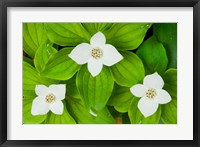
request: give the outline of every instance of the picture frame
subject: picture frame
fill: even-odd
[[[80,1],[82,0],[58,0],[60,1],[52,0],[30,0],[26,1],[22,0],[1,0],[0,7],[0,35],[1,33],[0,42],[0,52],[0,65],[1,71],[0,75],[1,79],[0,94],[1,95],[0,102],[0,145],[9,147],[14,146],[43,146],[47,145],[56,146],[71,146],[76,147],[83,146],[144,146],[181,146],[185,147],[200,146],[199,137],[200,129],[199,125],[200,119],[200,107],[199,109],[200,102],[198,98],[199,94],[198,90],[200,81],[199,78],[200,70],[199,66],[200,58],[199,50],[200,34],[200,18],[199,20],[200,12],[200,4],[199,0],[165,0],[161,1],[157,0],[127,0],[123,1],[119,0],[118,1],[108,0],[109,1],[100,0],[96,1],[88,0]],[[118,7],[116,8],[125,7],[193,7],[193,77],[194,75],[193,84],[193,140],[8,140],[7,137],[8,132],[7,131],[7,114],[9,108],[7,105],[7,99],[8,95],[7,90],[8,83],[7,74],[9,74],[7,71],[8,67],[7,48],[7,7],[51,7],[52,9],[55,7]]]

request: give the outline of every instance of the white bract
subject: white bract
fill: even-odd
[[[159,104],[165,104],[171,101],[171,97],[168,92],[162,89],[164,85],[164,82],[161,76],[156,72],[156,73],[149,75],[145,76],[144,81],[143,79],[143,84],[137,84],[131,87],[130,89],[131,93],[137,97],[141,97],[141,98],[138,103],[138,107],[142,114],[146,117],[147,117],[153,114],[157,111]]]
[[[68,56],[78,64],[85,64],[87,63],[88,70],[92,75],[93,77],[99,74],[101,71],[103,67],[103,65],[110,66],[111,66],[123,59],[123,56],[119,53],[115,47],[110,44],[106,44],[106,39],[103,33],[99,32],[92,36],[90,40],[90,44],[86,43],[82,43],[76,46],[71,52]]]
[[[48,113],[50,109],[54,114],[62,115],[61,114],[63,113],[63,109],[64,107],[62,101],[65,98],[66,88],[65,84],[59,84],[57,85],[51,85],[48,87],[47,87],[44,85],[36,85],[35,90],[36,95],[37,93],[37,97],[33,100],[32,105],[31,114],[34,115],[43,115]]]

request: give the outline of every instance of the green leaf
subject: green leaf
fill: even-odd
[[[93,124],[95,123],[94,118],[84,106],[80,99],[67,98],[67,106],[69,110],[70,114],[71,114],[78,124]]]
[[[46,31],[44,27],[44,24],[42,23],[23,23],[23,48],[26,53],[31,57],[34,58],[36,50],[38,49],[41,44],[47,41]]]
[[[43,122],[46,118],[47,115],[41,115],[33,116],[31,113],[32,104],[33,98],[23,98],[23,124],[39,124]]]
[[[35,56],[34,61],[35,66],[38,72],[41,72],[45,67],[45,66],[49,59],[51,55],[52,55],[58,51],[49,44],[43,43],[45,44],[40,45],[40,46],[36,52]]]
[[[143,64],[139,57],[135,54],[131,52],[125,51],[127,52],[120,52],[124,59],[111,67],[112,74],[116,83],[122,86],[129,87],[133,86],[133,85],[142,81],[144,77],[145,73],[144,74],[144,69]]]
[[[23,56],[23,61],[26,62],[32,66],[34,66],[33,60],[25,56]]]
[[[76,73],[73,77],[66,81],[61,81],[60,84],[65,84],[66,86],[66,96],[69,97],[80,99],[81,97],[77,88],[76,83]]]
[[[60,80],[67,80],[69,79],[79,70],[80,66],[81,65],[79,65],[71,59],[68,55],[71,51],[72,50],[68,48],[64,48],[59,51],[51,56],[46,65],[41,75],[48,78]]]
[[[168,61],[165,49],[162,44],[163,43],[158,42],[155,36],[152,36],[143,43],[139,48],[137,52],[137,54],[141,59],[143,62],[145,69],[146,75],[156,72],[158,72],[161,76],[164,73],[167,67]]]
[[[142,124],[158,124],[160,120],[161,114],[161,106],[159,106],[156,112],[152,115],[145,118],[145,116],[142,120]]]
[[[109,112],[107,108],[105,108],[101,111],[98,113],[97,117],[95,117],[89,113],[89,112],[84,106],[84,105],[80,99],[67,98],[67,102],[70,114],[72,115],[79,125],[80,124],[111,124],[115,123],[115,121],[111,114]]]
[[[75,46],[81,43],[85,42],[89,42],[91,37],[88,31],[83,27],[81,23],[46,23],[45,25],[47,32],[47,34],[49,38],[52,42],[62,46]]]
[[[138,124],[142,123],[142,121],[143,117],[144,117],[140,111],[137,106],[139,101],[139,100],[140,99],[135,97],[132,101],[129,108],[128,113],[128,115],[130,119],[131,124]]]
[[[110,29],[110,27],[114,24],[112,23],[84,23],[82,24],[86,29],[92,36],[96,33],[100,31],[100,32],[104,33],[103,32]]]
[[[173,68],[169,69],[168,69],[163,76],[163,79],[165,83],[164,85],[164,89],[169,92],[169,93],[171,96],[171,97],[176,99],[177,97],[177,69],[171,69]]]
[[[23,62],[23,96],[32,97],[36,96],[35,91],[35,86],[41,84],[48,86],[53,83],[54,84],[58,82],[59,81],[52,80],[47,78],[41,77],[39,73],[38,73],[34,67],[29,64],[25,62]]]
[[[145,36],[147,31],[151,26],[151,24],[143,23],[116,23],[104,34],[106,35],[107,43],[114,45],[118,50],[129,50],[136,49],[142,42]]]
[[[69,113],[67,109],[66,108],[66,104],[63,100],[64,107],[63,114],[61,115],[57,115],[51,112],[49,112],[46,120],[45,121],[46,124],[76,124],[76,123],[75,121]]]
[[[86,65],[84,65],[79,71],[77,75],[76,84],[81,96],[83,101],[85,105],[88,110],[92,108],[96,110],[97,111],[99,111],[104,108],[112,92],[114,84],[114,82],[110,72],[108,68],[104,66],[100,74],[94,77],[90,74],[88,70]]]
[[[75,74],[72,78],[67,81],[66,80],[67,89],[66,87],[66,92],[67,96],[69,96],[75,98],[80,98],[80,95],[76,85],[76,76]]]
[[[162,114],[161,118],[163,123],[168,124],[177,124],[177,100],[175,99],[171,99],[173,100],[169,103],[164,105],[162,105]]]
[[[114,108],[119,112],[123,112],[121,113],[128,112],[129,108],[130,105],[132,100],[134,97],[132,93],[130,92],[130,88],[125,87],[121,87],[117,85],[116,84],[113,90],[113,92],[110,98],[109,97],[108,105],[114,106]]]
[[[162,121],[167,124],[176,124],[177,122],[177,70],[175,69],[170,69],[166,71],[163,77],[163,78],[165,82],[164,88],[167,92],[168,91],[172,98],[172,101],[169,103],[162,105]]]
[[[95,119],[95,123],[100,124],[115,124],[116,123],[115,120],[110,113],[107,107],[106,107],[103,109],[98,113],[96,118]]]
[[[177,66],[177,23],[158,23],[153,25],[153,29],[154,33],[158,39],[164,46],[166,50],[167,55],[169,60],[168,64],[168,68],[176,68]]]

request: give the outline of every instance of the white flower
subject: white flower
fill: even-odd
[[[68,56],[78,64],[83,64],[88,63],[87,66],[89,71],[92,75],[93,77],[99,74],[101,71],[103,67],[103,65],[110,66],[111,66],[123,59],[123,56],[117,51],[115,47],[110,44],[106,44],[106,39],[103,33],[99,32],[97,33],[91,37],[90,42],[90,44],[86,43],[82,43],[76,46]]]
[[[141,97],[141,98],[138,103],[138,107],[142,114],[146,117],[147,117],[153,114],[157,111],[159,103],[160,104],[165,104],[171,101],[171,97],[168,92],[162,89],[164,85],[164,82],[161,76],[156,72],[156,73],[149,75],[145,76],[144,81],[143,79],[143,84],[137,84],[131,87],[130,89],[131,93],[137,97]]]
[[[37,97],[33,100],[32,105],[31,114],[34,115],[43,115],[49,112],[50,109],[54,114],[62,115],[61,114],[63,113],[63,109],[64,107],[62,101],[65,97],[66,89],[65,84],[59,84],[57,85],[51,85],[48,87],[47,87],[44,85],[36,85],[35,90]]]

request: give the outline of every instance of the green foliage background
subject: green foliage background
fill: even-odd
[[[175,23],[86,23],[24,23],[23,26],[23,123],[26,124],[112,124],[156,124],[160,123],[169,124],[177,124],[177,32],[177,24]],[[100,30],[106,37],[106,43],[113,44],[120,53],[125,59],[110,67],[104,66],[100,74],[93,78],[85,65],[79,65],[67,56],[73,49],[77,45],[84,42],[89,43],[91,37]],[[139,99],[135,97],[131,93],[129,88],[136,84],[141,83],[146,75],[154,73],[157,72],[163,77],[165,83],[164,88],[171,96],[173,100],[169,103],[164,105],[160,105],[156,113],[146,118],[142,115],[137,106]],[[35,86],[42,83],[43,85],[60,84],[66,84],[66,97],[63,101],[64,105],[64,113],[61,115],[56,115],[50,112],[48,114],[36,116],[31,115],[32,100],[36,97],[35,90]],[[97,118],[89,113],[90,109],[97,113]]]

